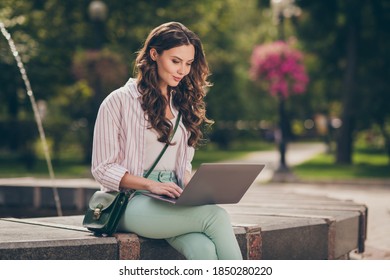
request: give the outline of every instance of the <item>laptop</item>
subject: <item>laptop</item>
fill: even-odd
[[[247,164],[225,163],[205,163],[200,165],[200,166],[191,179],[178,198],[172,198],[167,196],[143,192],[142,194],[150,197],[171,203],[176,205],[191,206],[211,204],[234,204],[239,202],[248,189],[253,183],[265,166],[264,164]]]

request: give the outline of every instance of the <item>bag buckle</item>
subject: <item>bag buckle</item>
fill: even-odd
[[[99,203],[94,210],[93,219],[95,220],[99,220],[100,217],[102,212],[103,205]]]

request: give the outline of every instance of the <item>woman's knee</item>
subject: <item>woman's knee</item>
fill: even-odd
[[[186,259],[193,260],[214,260],[218,259],[215,244],[205,235],[202,233],[194,232],[175,237],[166,239],[168,243],[185,256]]]
[[[207,210],[206,210],[215,220],[220,221],[225,221],[230,223],[230,218],[228,212],[223,208],[217,205],[205,205],[207,208]]]
[[[186,254],[187,259],[196,260],[217,260],[218,258],[214,243],[210,240],[209,241],[196,244],[192,244]]]
[[[211,240],[207,238],[208,239],[203,239],[202,242],[197,242],[189,243],[185,250],[184,254],[187,259],[194,260],[217,260],[218,258],[215,245],[214,244]]]

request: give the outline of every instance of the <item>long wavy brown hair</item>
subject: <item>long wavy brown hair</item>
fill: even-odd
[[[184,77],[180,82],[177,87],[169,88],[168,89],[172,96],[173,105],[182,113],[182,120],[190,135],[188,141],[188,145],[195,147],[203,140],[203,135],[202,128],[210,126],[213,122],[206,117],[206,106],[204,100],[206,93],[206,88],[211,85],[207,80],[210,73],[201,42],[197,35],[182,24],[175,22],[170,22],[161,25],[152,30],[148,36],[142,48],[138,53],[135,63],[135,72],[137,76],[138,88],[142,96],[142,108],[146,113],[151,126],[158,132],[159,136],[158,141],[170,144],[169,137],[173,129],[173,123],[164,115],[168,100],[162,94],[159,87],[159,79],[157,69],[157,64],[150,56],[150,50],[153,48],[161,55],[163,51],[184,45],[193,45],[195,49],[195,56],[189,74]]]

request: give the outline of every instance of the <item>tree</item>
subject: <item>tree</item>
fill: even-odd
[[[299,51],[293,48],[284,41],[275,41],[277,42],[263,44],[255,47],[252,54],[251,61],[251,67],[250,71],[252,79],[256,81],[262,86],[266,88],[271,95],[277,97],[279,101],[279,130],[280,136],[276,137],[278,140],[280,155],[280,163],[279,170],[283,172],[288,170],[285,157],[287,141],[287,133],[288,129],[286,113],[284,104],[286,99],[291,95],[304,93],[308,82],[308,78],[303,61],[303,54]]]
[[[386,104],[388,100],[389,85],[386,81],[389,74],[389,64],[390,56],[387,51],[389,44],[389,8],[388,1],[383,0],[365,1],[355,1],[345,0],[341,1],[331,0],[325,2],[301,0],[298,2],[304,12],[302,19],[298,22],[297,31],[304,47],[307,51],[316,55],[319,63],[317,69],[313,69],[314,75],[318,80],[323,80],[324,87],[328,84],[326,93],[328,101],[340,102],[342,110],[340,114],[342,125],[338,131],[336,162],[347,164],[352,163],[352,158],[354,135],[360,130],[371,126],[375,123],[386,128],[389,111],[379,104]],[[386,130],[382,130],[385,139],[389,137],[384,134]]]
[[[84,158],[85,162],[90,162],[92,158],[92,148],[93,133],[96,116],[101,103],[107,95],[115,89],[123,85],[124,81],[128,79],[128,72],[127,65],[123,63],[123,59],[121,55],[117,54],[106,49],[101,51],[91,50],[76,53],[73,60],[72,71],[74,75],[79,82],[86,81],[92,92],[86,96],[81,101],[74,97],[68,99],[69,103],[63,108],[65,112],[72,115],[73,119],[79,120],[82,119],[86,120],[86,125],[84,129],[87,131],[86,138],[82,143],[84,148]],[[78,106],[73,106],[78,103]],[[77,93],[78,91],[73,92]]]
[[[122,62],[127,68],[127,73],[131,73],[133,67],[132,63],[148,32],[154,27],[166,21],[180,21],[197,33],[202,39],[212,73],[210,79],[214,86],[210,88],[207,98],[209,117],[216,120],[215,135],[222,130],[218,125],[226,122],[235,123],[242,119],[268,117],[273,114],[268,108],[266,103],[255,106],[252,100],[259,97],[253,94],[251,85],[247,72],[252,47],[261,37],[266,39],[270,20],[264,9],[258,10],[258,0],[241,1],[237,0],[207,0],[191,1],[171,0],[159,1],[155,0],[147,1],[130,0],[126,1],[105,1],[108,8],[108,15],[104,25],[104,50],[123,55]],[[0,20],[4,20],[20,49],[37,100],[43,100],[50,104],[47,121],[54,122],[52,116],[54,109],[65,114],[62,119],[56,117],[62,126],[78,121],[81,117],[75,113],[87,104],[75,102],[71,111],[65,102],[52,105],[65,96],[74,101],[72,97],[77,96],[85,87],[81,86],[87,80],[87,86],[92,89],[91,96],[99,96],[99,101],[111,91],[108,87],[99,93],[93,83],[95,74],[92,70],[82,77],[75,75],[72,71],[75,53],[85,53],[94,47],[93,23],[88,15],[89,0],[71,0],[67,1],[49,0],[45,1],[39,0],[27,1],[5,0],[0,2]],[[24,90],[18,74],[9,72],[8,77],[0,75],[1,101],[7,100],[0,103],[0,114],[6,118],[10,113],[6,104],[12,104],[16,115],[32,119],[30,104],[21,99],[17,92]],[[0,40],[0,65],[1,69],[11,69],[15,66],[13,61],[9,64],[3,52],[12,58],[5,46],[4,40]],[[61,139],[59,132],[67,133],[68,129],[54,131],[50,129],[48,137]],[[233,138],[230,130],[228,135],[213,138],[228,144]],[[126,76],[121,82],[126,83]],[[56,127],[51,123],[51,128]]]
[[[343,111],[341,118],[342,124],[337,141],[337,148],[336,161],[337,163],[350,164],[352,163],[353,139],[353,133],[355,129],[356,113],[354,104],[356,97],[357,55],[357,50],[359,38],[359,26],[361,22],[360,11],[360,5],[362,4],[350,1],[345,1],[345,30],[346,28],[345,55],[346,61],[342,91],[343,91],[342,97]]]

